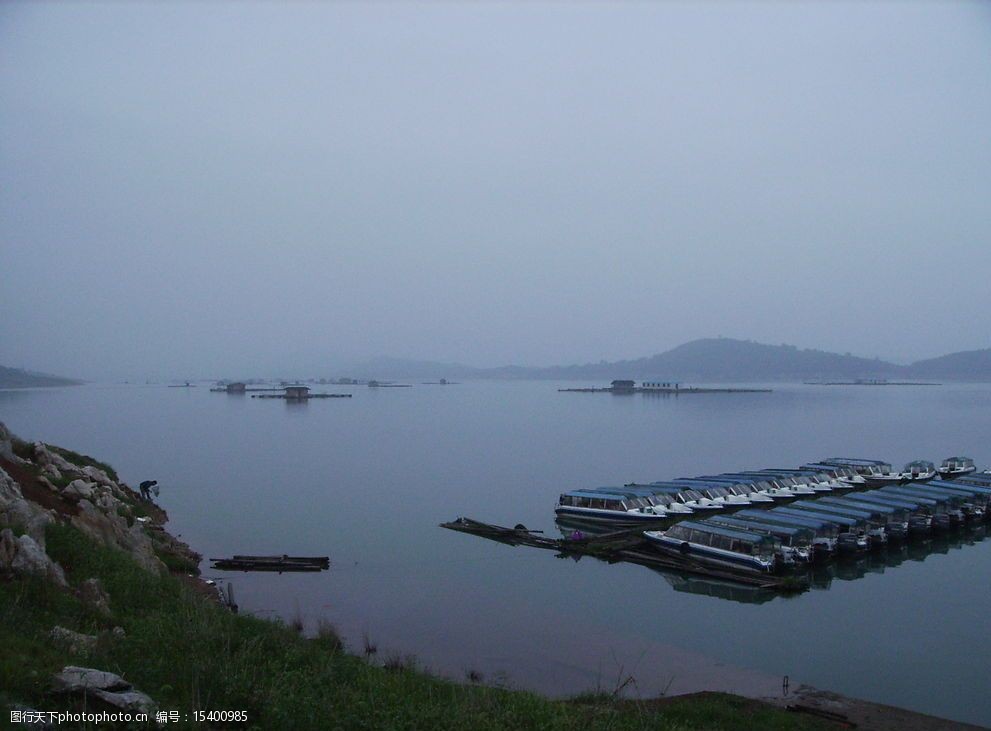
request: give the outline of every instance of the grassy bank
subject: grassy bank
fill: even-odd
[[[673,701],[661,706],[604,700],[585,703],[548,700],[529,693],[453,683],[430,676],[405,663],[383,667],[342,651],[332,631],[311,640],[282,624],[227,612],[187,581],[175,576],[155,576],[142,569],[126,553],[97,545],[71,526],[55,525],[47,528],[48,553],[63,566],[72,587],[94,576],[101,580],[110,596],[111,617],[100,615],[67,592],[39,579],[0,580],[0,693],[5,703],[23,703],[42,710],[69,709],[72,702],[49,694],[49,678],[65,664],[77,664],[117,672],[154,698],[162,710],[246,710],[250,727],[261,729],[396,728],[453,729],[576,729],[784,729],[822,727],[814,722],[726,695]],[[55,648],[48,634],[55,624],[101,637],[95,652],[75,657]],[[127,636],[115,639],[108,630],[123,626]]]

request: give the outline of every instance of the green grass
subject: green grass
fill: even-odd
[[[19,457],[26,460],[33,460],[34,456],[34,447],[32,443],[23,440],[13,435],[11,439],[13,452]]]
[[[171,552],[162,549],[156,545],[154,549],[155,554],[172,573],[184,574],[198,576],[200,572],[198,562],[185,556],[181,556]]]
[[[404,660],[385,668],[344,652],[333,628],[322,626],[316,638],[308,639],[283,624],[227,612],[176,577],[151,575],[120,551],[99,546],[70,526],[49,526],[47,537],[49,554],[64,567],[72,587],[91,577],[99,577],[110,596],[111,618],[94,613],[69,593],[37,580],[0,580],[0,701],[25,703],[48,711],[66,707],[70,701],[48,695],[48,678],[65,664],[81,664],[119,673],[155,699],[163,710],[242,710],[248,712],[248,727],[259,729],[609,729],[775,729],[826,728],[820,723],[727,695],[673,701],[656,710],[647,704],[598,699],[585,702],[552,701],[529,693],[449,682],[416,670],[415,663]],[[120,624],[127,632],[124,640],[101,640],[94,655],[74,658],[57,651],[46,635],[56,623],[86,633],[100,633]],[[209,728],[191,723],[186,728]]]

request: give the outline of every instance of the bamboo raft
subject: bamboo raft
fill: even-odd
[[[329,557],[297,557],[285,555],[279,556],[263,556],[235,555],[231,558],[211,558],[213,569],[231,571],[274,571],[279,573],[286,572],[317,572],[329,569]]]
[[[678,558],[654,552],[644,537],[642,528],[631,528],[598,535],[588,535],[578,538],[551,539],[520,525],[510,528],[484,523],[468,518],[461,517],[453,521],[441,523],[440,527],[480,537],[513,546],[520,545],[556,551],[560,557],[573,557],[590,556],[610,563],[625,562],[638,564],[646,567],[672,570],[731,581],[746,585],[786,592],[804,591],[809,588],[809,582],[793,576],[780,577],[725,570],[711,567],[688,558]]]

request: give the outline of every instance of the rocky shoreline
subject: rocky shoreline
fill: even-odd
[[[70,524],[100,544],[125,551],[141,566],[152,573],[169,570],[162,558],[185,564],[194,572],[201,557],[186,544],[175,538],[161,527],[168,521],[166,513],[118,478],[111,468],[85,456],[39,442],[27,443],[16,437],[0,422],[0,525],[8,526],[0,533],[0,571],[43,575],[61,586],[66,586],[63,569],[45,554],[45,530],[52,523]],[[15,537],[13,529],[23,531],[22,535]]]
[[[39,578],[61,591],[69,592],[96,613],[110,618],[110,597],[98,578],[88,578],[73,589],[67,580],[65,569],[47,553],[46,533],[51,525],[70,525],[98,544],[125,552],[144,570],[155,575],[166,575],[177,566],[195,576],[201,556],[162,528],[167,519],[165,511],[142,497],[107,467],[86,456],[39,442],[30,443],[19,439],[0,422],[0,579]],[[157,707],[153,700],[116,674],[96,669],[69,665],[51,679],[53,693],[84,696],[125,711],[150,713]],[[85,634],[56,624],[49,633],[52,644],[72,656],[85,655],[94,650],[100,642],[123,640],[126,631],[118,625],[98,634]],[[32,713],[32,708],[14,708],[22,714]]]

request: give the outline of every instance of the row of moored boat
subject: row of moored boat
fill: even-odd
[[[776,468],[571,491],[560,496],[556,511],[560,522],[623,527],[643,527],[645,536],[657,550],[709,565],[748,571],[768,572],[841,554],[850,554],[884,546],[889,542],[924,536],[988,518],[991,499],[991,470],[979,473],[970,458],[956,457],[945,460],[939,467],[928,461],[911,462],[900,472],[884,461],[846,458],[830,458],[794,469]]]

